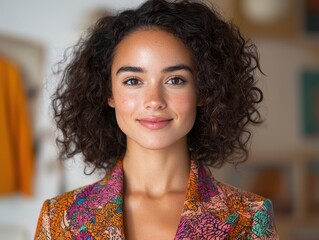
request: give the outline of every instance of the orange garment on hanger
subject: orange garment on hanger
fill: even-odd
[[[32,195],[32,181],[34,161],[34,156],[32,140],[27,108],[27,99],[25,95],[21,77],[17,66],[0,57],[0,195],[2,195],[17,192],[21,192],[26,195]]]

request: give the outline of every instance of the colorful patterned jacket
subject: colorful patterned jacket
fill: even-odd
[[[174,239],[190,239],[194,240],[205,239],[279,239],[274,222],[274,218],[271,202],[253,193],[245,192],[217,181],[207,173],[204,167],[196,161],[192,160],[184,206],[176,234]],[[34,239],[84,239],[88,240],[99,239],[124,239],[122,202],[123,204],[123,174],[122,161],[119,160],[111,172],[102,180],[93,184],[64,194],[46,201],[43,205]]]

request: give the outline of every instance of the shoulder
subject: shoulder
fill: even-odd
[[[271,200],[256,194],[224,183],[212,178],[219,193],[219,200],[224,203],[227,210],[224,220],[231,226],[230,236],[234,236],[240,232],[244,232],[249,235],[252,239],[258,238],[274,239],[278,239],[277,231],[276,229],[273,208]]]
[[[257,194],[241,189],[223,182],[216,180],[208,167],[204,166],[203,166],[205,170],[205,176],[213,183],[214,187],[218,189],[218,192],[221,198],[226,199],[233,198],[242,199],[242,201],[253,202],[262,202],[267,200],[266,198]]]
[[[268,211],[272,210],[272,204],[271,200],[257,194],[238,188],[217,180],[214,177],[210,176],[210,180],[212,181],[217,193],[217,198],[221,203],[225,204],[229,212],[235,212],[238,214],[245,216],[245,218],[253,218],[256,212],[264,209]]]
[[[91,234],[96,234],[100,236],[110,236],[121,235],[122,217],[122,194],[123,178],[121,169],[118,165],[101,180],[92,184],[65,193],[47,200],[43,205],[40,215],[35,239],[43,239],[42,235],[47,239],[88,239],[94,235]]]
[[[62,219],[65,212],[69,209],[74,205],[78,205],[85,199],[92,198],[91,196],[96,194],[94,191],[95,188],[101,184],[102,180],[96,182],[89,185],[83,186],[79,188],[69,191],[54,197],[46,200],[44,203],[42,207],[42,213],[43,211],[47,212],[50,217],[50,220],[58,219]]]
[[[47,200],[43,203],[38,222],[34,240],[35,239],[72,239],[72,237],[68,238],[71,228],[69,221],[70,219],[74,218],[80,205],[86,199],[95,199],[94,195],[98,195],[94,191],[95,188],[103,183],[102,180],[92,184],[78,188],[74,190],[67,192]]]
[[[188,235],[192,235],[191,239],[201,239],[208,236],[214,239],[217,235],[224,239],[278,239],[276,228],[274,222],[274,218],[272,210],[272,205],[270,200],[256,194],[242,190],[219,181],[214,178],[210,172],[203,168],[201,164],[197,165],[193,163],[193,172],[190,179],[186,205],[184,212],[182,216],[183,224],[180,228],[179,234],[184,235],[184,229],[193,229]]]
[[[68,192],[62,194],[48,200],[50,207],[53,211],[55,206],[59,206],[62,208],[66,209],[74,203],[76,205],[82,205],[83,202],[90,205],[87,207],[94,207],[89,203],[93,202],[97,204],[101,204],[101,198],[105,198],[106,202],[111,200],[107,198],[114,198],[121,194],[123,182],[123,173],[121,167],[122,162],[118,161],[111,171],[110,171],[100,180],[89,185],[84,186]]]
[[[212,178],[222,197],[223,197],[226,199],[234,198],[239,199],[241,199],[241,201],[252,203],[255,202],[255,203],[262,202],[268,200],[264,197],[259,195],[236,187],[217,180],[213,178]]]
[[[91,194],[95,194],[93,190],[103,182],[102,180],[96,182],[89,185],[83,186],[79,188],[69,191],[59,195],[47,200],[48,208],[49,206],[50,211],[59,211],[68,209],[78,198],[79,202],[81,200],[79,198],[83,197],[87,197],[91,195]]]

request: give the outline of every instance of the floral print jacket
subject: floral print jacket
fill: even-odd
[[[204,239],[279,239],[274,222],[274,218],[271,201],[249,192],[245,192],[217,181],[207,173],[204,167],[196,161],[192,160],[184,206],[176,234],[174,239],[184,240],[189,239],[195,240]],[[93,184],[61,195],[46,201],[43,205],[34,239],[81,239],[85,240],[102,239],[125,239],[124,233],[122,204],[123,200],[123,173],[122,162],[120,159],[111,172],[102,180]]]

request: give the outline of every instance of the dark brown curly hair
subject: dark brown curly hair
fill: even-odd
[[[237,164],[246,160],[248,153],[248,144],[251,134],[248,125],[261,123],[261,118],[257,106],[262,100],[262,92],[256,85],[255,71],[261,71],[255,45],[249,40],[244,39],[237,28],[231,23],[226,22],[212,7],[198,1],[184,0],[178,0],[173,2],[164,0],[149,0],[135,10],[126,10],[115,16],[106,16],[100,19],[78,43],[66,57],[63,62],[68,62],[67,66],[60,70],[62,79],[53,97],[52,104],[57,125],[62,134],[57,138],[57,142],[61,149],[61,157],[69,158],[79,153],[83,155],[85,162],[97,169],[109,170],[120,156],[124,154],[126,149],[126,137],[117,125],[114,109],[107,105],[107,100],[112,96],[111,85],[111,67],[115,48],[123,38],[134,31],[144,28],[159,28],[173,34],[182,40],[191,51],[196,62],[196,84],[198,96],[201,105],[197,110],[196,122],[188,135],[188,146],[193,157],[207,165],[215,167],[220,167],[226,162]]]

